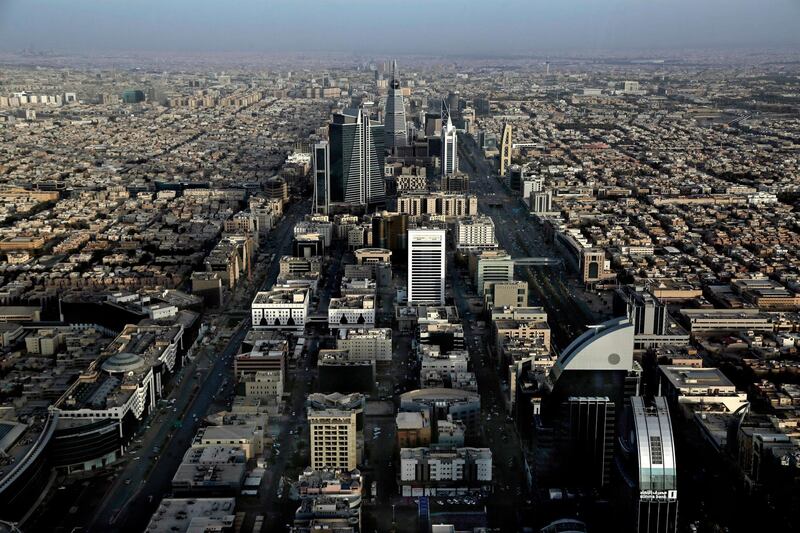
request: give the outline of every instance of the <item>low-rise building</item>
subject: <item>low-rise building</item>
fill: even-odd
[[[309,289],[275,288],[271,290],[257,293],[251,305],[251,316],[254,329],[278,329],[282,330],[291,329],[302,331],[305,327],[309,307],[310,293]]]
[[[175,496],[228,495],[232,496],[239,495],[246,472],[246,457],[244,451],[238,447],[221,445],[188,449],[172,480],[172,489]]]
[[[189,533],[215,531],[224,532],[233,530],[235,515],[235,498],[164,498],[152,516],[145,533]]]
[[[255,457],[263,452],[263,428],[255,424],[237,424],[235,425],[207,426],[199,429],[194,438],[191,446],[194,448],[201,448],[218,446],[235,447],[240,448],[244,453],[247,460]]]
[[[375,327],[375,300],[374,296],[368,295],[356,295],[330,299],[328,311],[328,325],[333,330],[355,327],[361,329]]]
[[[387,362],[392,360],[392,332],[391,328],[375,328],[371,329],[353,328],[341,328],[338,330],[337,343],[337,348],[347,350],[351,360],[382,362]]]
[[[400,449],[400,494],[405,497],[424,496],[442,496],[472,493],[491,493],[492,477],[492,451],[488,448],[463,448],[435,449],[418,447]]]

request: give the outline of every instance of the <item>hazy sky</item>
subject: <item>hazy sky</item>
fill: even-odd
[[[0,0],[0,51],[12,51],[28,47],[74,51],[249,51],[323,51],[375,53],[534,53],[538,50],[740,47],[800,47],[800,0],[395,0],[27,0]]]

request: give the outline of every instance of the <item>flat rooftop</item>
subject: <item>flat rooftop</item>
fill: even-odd
[[[150,533],[199,533],[210,531],[232,530],[235,517],[235,498],[164,498],[157,509],[153,514],[145,532]]]
[[[659,365],[659,368],[663,374],[676,389],[684,391],[714,389],[725,389],[720,392],[726,392],[735,391],[735,385],[717,368],[698,368],[682,366],[675,366]]]
[[[308,289],[304,288],[279,288],[271,290],[257,293],[252,303],[254,305],[273,305],[297,303],[304,303],[307,299],[308,293]]]

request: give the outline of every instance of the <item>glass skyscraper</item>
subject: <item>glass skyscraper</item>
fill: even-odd
[[[385,147],[391,150],[393,148],[407,145],[407,138],[406,121],[403,96],[396,70],[396,60],[393,64],[392,78],[389,85],[389,92],[386,103],[385,112]]]
[[[315,208],[326,213],[332,203],[351,207],[381,204],[385,199],[385,189],[383,173],[384,159],[384,125],[374,122],[360,109],[353,114],[335,114],[329,128],[329,142],[315,145],[314,167],[315,171]]]

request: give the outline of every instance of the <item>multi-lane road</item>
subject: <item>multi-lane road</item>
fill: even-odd
[[[466,135],[461,135],[459,144],[461,169],[471,176],[470,190],[479,197],[479,211],[492,217],[498,242],[513,258],[536,257],[558,258],[558,252],[543,239],[540,227],[531,219],[519,197],[505,188],[495,176],[495,172],[473,139]],[[566,279],[561,267],[542,267],[518,266],[517,271],[518,279],[528,280],[532,305],[541,305],[547,310],[555,344],[562,349],[573,339],[583,332],[586,325],[598,319],[587,307],[578,294],[580,287]]]
[[[226,399],[232,392],[232,357],[238,352],[250,325],[248,317],[236,327],[228,341],[219,352],[202,352],[175,377],[167,405],[157,411],[146,421],[137,440],[124,458],[128,462],[117,466],[114,478],[109,478],[108,473],[100,473],[98,477],[81,481],[83,497],[74,501],[60,528],[85,527],[90,531],[142,531],[162,496],[169,491],[171,480],[202,419],[215,402]],[[261,246],[263,250],[274,253],[273,260],[266,270],[262,287],[272,286],[278,276],[280,255],[289,252],[292,240],[292,228],[309,209],[308,200],[290,204],[283,218]],[[100,490],[105,496],[85,493]],[[257,283],[248,288],[252,291],[258,287]]]

